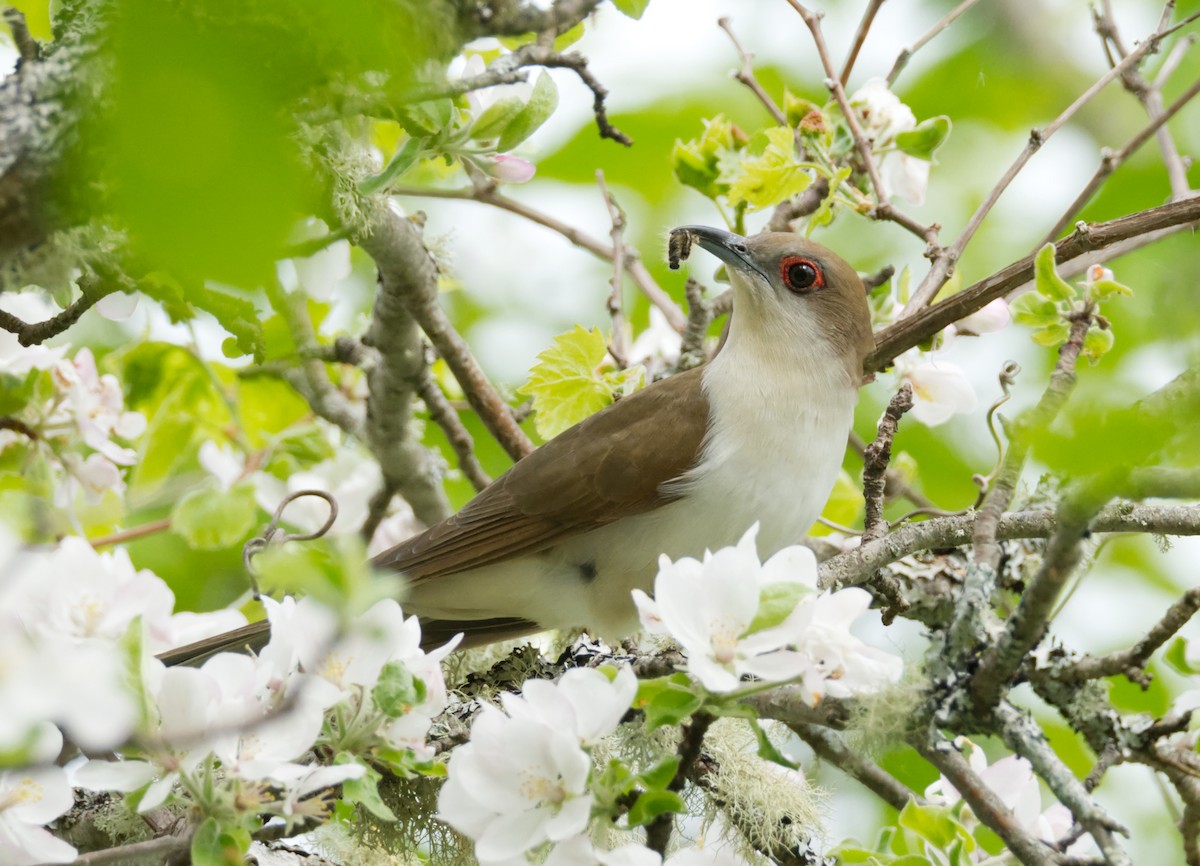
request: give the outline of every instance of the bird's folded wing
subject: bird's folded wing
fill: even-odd
[[[708,404],[701,385],[702,369],[697,368],[654,384],[619,401],[564,432],[524,458],[455,515],[375,558],[375,566],[404,572],[414,583],[535,552],[569,536],[591,530],[626,516],[649,510],[679,495],[662,489],[663,484],[678,478],[697,463],[708,424]]]

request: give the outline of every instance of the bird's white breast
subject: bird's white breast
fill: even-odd
[[[420,614],[453,618],[512,615],[559,627],[585,627],[604,635],[623,635],[638,629],[629,591],[635,588],[651,591],[659,555],[700,557],[705,552],[736,543],[756,521],[758,553],[763,559],[802,537],[818,515],[837,477],[852,419],[856,392],[843,371],[815,353],[789,359],[745,357],[754,347],[734,353],[728,347],[711,362],[702,379],[710,408],[710,428],[697,466],[667,488],[681,497],[659,508],[568,539],[545,552],[458,575],[445,576],[419,588]],[[592,578],[586,580],[579,567],[586,563]]]

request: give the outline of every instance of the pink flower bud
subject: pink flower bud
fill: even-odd
[[[530,162],[521,158],[507,155],[496,155],[486,169],[489,175],[502,183],[524,183],[532,179],[536,171],[536,167]]]

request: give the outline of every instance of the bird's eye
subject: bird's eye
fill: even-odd
[[[780,271],[783,282],[793,292],[801,293],[820,288],[824,285],[824,276],[818,265],[810,259],[792,256],[783,259],[780,264]]]

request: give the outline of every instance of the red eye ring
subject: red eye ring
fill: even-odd
[[[790,290],[797,293],[803,293],[824,287],[825,281],[823,270],[816,262],[808,258],[800,256],[787,256],[780,261],[780,277],[785,286]]]

